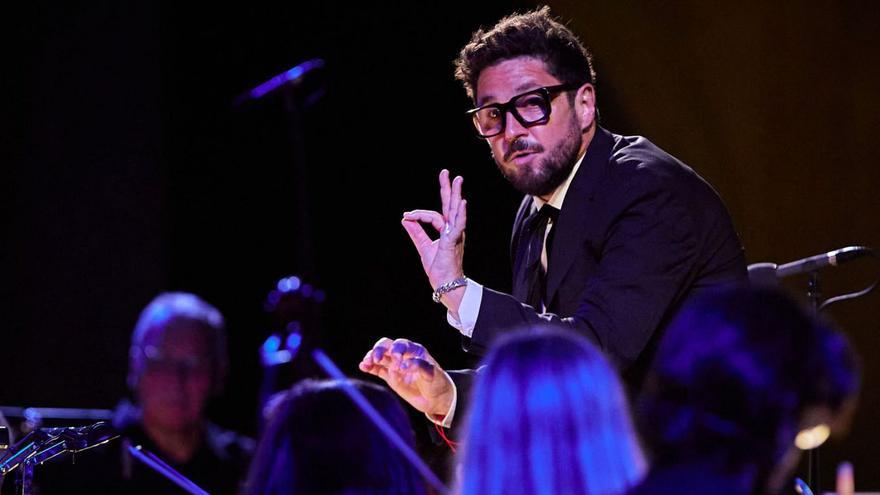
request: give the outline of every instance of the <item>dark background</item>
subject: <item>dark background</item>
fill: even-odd
[[[506,290],[509,285],[507,240],[518,197],[496,171],[485,145],[474,138],[463,113],[470,105],[452,74],[452,61],[472,30],[532,4],[525,2],[427,2],[352,6],[337,1],[204,7],[173,3],[96,1],[77,5],[31,5],[1,21],[9,39],[0,82],[3,244],[0,253],[0,347],[3,351],[1,405],[112,407],[125,392],[126,348],[138,312],[159,290],[188,290],[202,295],[227,315],[231,344],[232,380],[212,411],[219,423],[251,433],[259,375],[256,349],[269,332],[261,302],[280,276],[302,273],[325,290],[325,348],[347,373],[356,373],[356,363],[379,336],[403,336],[425,343],[445,367],[470,366],[441,309],[430,301],[430,289],[399,219],[404,209],[437,207],[436,174],[444,166],[463,176],[470,205],[466,273],[488,286]],[[729,207],[751,261],[785,262],[852,244],[879,246],[880,175],[874,150],[880,125],[878,7],[868,2],[757,3],[562,1],[550,4],[595,52],[599,75],[598,94],[604,125],[615,132],[642,134],[696,169],[715,186]],[[878,294],[829,310],[863,356],[864,390],[852,433],[822,451],[828,473],[842,457],[854,461],[859,489],[880,489],[880,473],[872,470],[880,434],[876,421],[880,370],[871,358],[879,352]],[[301,114],[304,147],[296,148],[279,94],[234,111],[230,104],[237,94],[306,59],[324,58],[324,97]],[[880,273],[880,264],[868,260],[822,273],[827,296],[863,287]],[[794,293],[805,292],[805,278],[786,282]],[[313,269],[302,263],[303,246],[311,246]]]

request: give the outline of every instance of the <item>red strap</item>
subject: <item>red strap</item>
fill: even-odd
[[[448,438],[445,432],[445,429],[438,424],[434,424],[436,430],[440,436],[449,447],[453,453],[456,453],[456,447],[458,446],[458,442],[453,441]]]

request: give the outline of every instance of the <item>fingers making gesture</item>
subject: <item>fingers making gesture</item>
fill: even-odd
[[[433,289],[463,276],[463,260],[467,202],[462,197],[463,177],[457,176],[451,182],[449,171],[444,169],[440,172],[439,179],[441,202],[441,212],[419,209],[403,213],[402,223],[419,254],[425,272]],[[436,239],[431,239],[422,224],[429,224],[440,236]]]

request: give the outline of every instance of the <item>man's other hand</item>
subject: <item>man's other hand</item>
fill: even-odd
[[[455,387],[450,377],[437,363],[422,345],[405,339],[392,340],[382,337],[364,357],[359,366],[361,370],[379,377],[385,381],[391,389],[416,409],[438,419],[444,418],[452,405],[455,392]]]

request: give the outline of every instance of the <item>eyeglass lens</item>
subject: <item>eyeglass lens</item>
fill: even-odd
[[[505,124],[506,112],[510,110],[518,114],[522,123],[530,124],[539,122],[547,117],[549,109],[549,102],[545,94],[541,92],[532,92],[518,96],[506,105],[489,106],[474,113],[474,120],[481,135],[490,136],[502,132]]]

